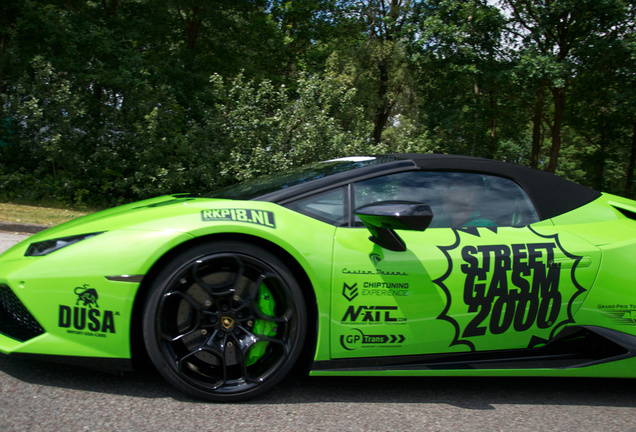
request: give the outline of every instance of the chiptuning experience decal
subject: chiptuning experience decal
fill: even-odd
[[[496,231],[483,229],[484,236],[477,241],[474,237],[480,237],[480,231],[476,228],[455,230],[456,241],[450,246],[438,246],[447,259],[448,267],[445,273],[433,282],[441,288],[446,298],[445,308],[437,319],[446,321],[453,325],[455,333],[450,346],[462,344],[472,350],[491,349],[495,346],[507,347],[505,342],[511,339],[511,332],[515,332],[514,340],[529,347],[539,346],[554,336],[563,325],[573,321],[572,308],[575,299],[586,290],[575,280],[575,270],[582,257],[568,253],[560,243],[558,235],[542,235],[527,227],[518,230],[525,230],[525,243],[506,244],[498,243]],[[568,262],[567,268],[562,268],[562,261]]]

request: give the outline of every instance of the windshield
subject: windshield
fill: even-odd
[[[209,194],[208,197],[213,198],[221,198],[243,200],[247,200],[286,188],[357,168],[398,160],[400,159],[392,156],[381,156],[379,157],[352,157],[328,160],[307,165],[281,173],[277,173],[260,177],[216,190]]]

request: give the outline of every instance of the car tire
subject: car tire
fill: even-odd
[[[240,242],[216,242],[196,246],[181,253],[159,272],[153,283],[143,314],[143,335],[149,357],[161,375],[174,386],[193,397],[217,402],[245,400],[261,394],[279,383],[289,372],[300,355],[306,334],[307,316],[302,292],[291,272],[281,260],[263,248]]]

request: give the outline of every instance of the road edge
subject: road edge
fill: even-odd
[[[0,231],[15,232],[25,233],[30,234],[34,234],[42,231],[51,227],[46,225],[26,224],[0,221]]]

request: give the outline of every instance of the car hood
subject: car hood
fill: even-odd
[[[176,194],[163,196],[136,202],[93,213],[56,226],[30,237],[30,241],[35,241],[95,232],[126,229],[135,230],[162,230],[169,229],[175,231],[187,231],[187,226],[182,228],[182,224],[170,223],[176,218],[181,218],[190,214],[195,215],[208,206],[216,207],[219,202],[232,202],[234,201],[208,198],[202,198],[187,194]]]

